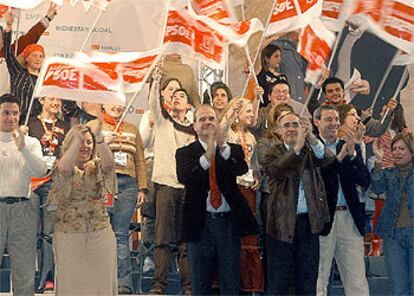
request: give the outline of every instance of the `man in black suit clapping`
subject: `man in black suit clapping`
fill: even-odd
[[[177,173],[179,182],[185,185],[186,193],[184,204],[182,220],[182,231],[183,239],[188,242],[188,252],[192,281],[192,295],[212,295],[211,290],[214,270],[217,269],[221,295],[235,295],[239,293],[240,271],[240,236],[258,233],[256,221],[236,183],[236,177],[245,174],[248,169],[241,146],[224,142],[215,111],[210,105],[200,105],[195,112],[194,128],[198,136],[198,140],[187,146],[177,149],[176,153]]]

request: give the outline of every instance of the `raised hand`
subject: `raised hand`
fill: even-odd
[[[355,154],[355,136],[354,132],[347,128],[344,129],[344,134],[343,138],[344,140],[348,145],[347,144],[348,155],[350,155],[351,156]]]
[[[237,99],[229,109],[227,112],[226,117],[227,115],[227,119],[235,120],[237,116],[238,112],[239,112],[243,105],[243,99],[239,98],[241,99]]]
[[[157,81],[160,81],[162,76],[162,64],[161,60],[159,61],[158,61],[154,67],[152,75],[152,78]]]
[[[295,143],[293,150],[294,149],[297,154],[299,154],[302,148],[303,148],[306,141],[306,139],[305,128],[301,126],[297,129],[298,136],[297,137],[296,145]]]
[[[366,95],[368,95],[370,92],[370,85],[368,81],[366,80],[358,80],[352,84],[350,88],[350,92],[355,93]]]
[[[25,146],[25,135],[27,134],[28,130],[29,129],[25,126],[21,126],[13,133],[13,137],[17,147],[20,152]]]
[[[96,114],[97,120],[98,118],[98,123],[97,127],[95,131],[96,140],[97,142],[101,142],[103,139],[102,133],[103,123],[103,118],[102,109],[99,109]]]
[[[57,11],[58,5],[55,3],[51,2],[48,10],[46,14],[47,16],[50,20],[53,20],[56,15],[57,15]]]
[[[397,107],[398,103],[398,102],[396,98],[391,98],[388,103],[387,106],[388,109],[393,110]]]
[[[375,163],[382,164],[383,160],[384,151],[383,150],[380,144],[380,143],[377,138],[373,143],[372,145],[373,151],[375,158]]]
[[[6,26],[5,30],[6,32],[10,32],[12,30],[12,26],[14,21],[14,16],[11,8],[10,8],[7,13],[6,13],[4,18],[6,22]]]
[[[260,99],[264,94],[264,90],[261,86],[257,85],[254,89],[255,98],[258,99]]]

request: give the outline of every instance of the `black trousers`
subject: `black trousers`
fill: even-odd
[[[316,295],[316,286],[318,274],[319,254],[319,235],[311,233],[309,218],[308,214],[297,214],[295,232],[293,242],[289,243],[274,239],[268,235],[267,240],[267,295]]]

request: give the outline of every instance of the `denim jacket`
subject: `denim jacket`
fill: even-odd
[[[375,228],[375,232],[385,238],[393,238],[396,224],[399,213],[402,192],[407,193],[409,211],[412,221],[414,218],[414,170],[411,170],[406,177],[404,184],[401,184],[401,177],[398,168],[389,168],[376,173],[371,173],[372,182],[371,182],[373,193],[380,194],[385,192],[386,196],[385,202],[377,224]]]

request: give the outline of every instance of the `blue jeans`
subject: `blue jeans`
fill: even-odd
[[[35,192],[39,198],[40,210],[40,232],[39,236],[41,240],[41,252],[42,256],[41,263],[41,276],[39,286],[39,288],[43,288],[46,280],[54,281],[54,261],[52,244],[54,224],[55,224],[55,211],[49,211],[44,205],[46,204],[52,181],[50,181],[40,186]]]
[[[117,174],[118,190],[118,194],[113,208],[108,208],[108,212],[110,216],[112,227],[116,237],[117,247],[118,284],[118,287],[125,287],[133,291],[133,287],[131,273],[131,264],[129,242],[129,226],[133,215],[137,200],[137,190],[136,179],[127,175]]]
[[[414,227],[409,228],[396,228],[393,239],[385,238],[383,241],[384,245],[384,252],[388,273],[391,280],[393,295],[414,295]]]

